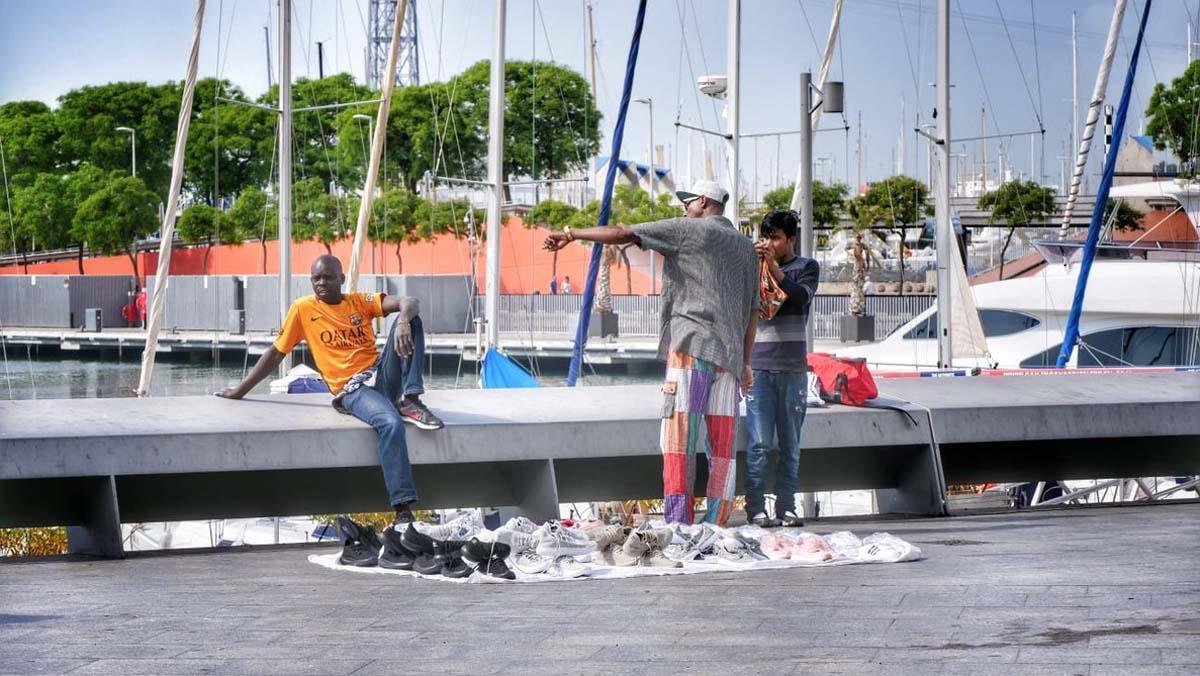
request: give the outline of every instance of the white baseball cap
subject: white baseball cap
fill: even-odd
[[[686,203],[698,197],[706,197],[723,205],[729,200],[729,193],[715,181],[711,180],[699,180],[694,183],[689,191],[677,191],[676,195],[682,202]]]

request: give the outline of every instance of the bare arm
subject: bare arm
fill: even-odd
[[[743,391],[748,392],[753,382],[753,373],[751,367],[751,356],[756,336],[757,326],[757,311],[751,312],[744,339],[744,365],[742,381]]]
[[[399,313],[395,327],[393,348],[398,356],[407,357],[412,354],[414,347],[412,333],[411,322],[419,313],[419,299],[412,297],[384,296],[382,304],[382,308],[385,315],[391,314],[395,312]]]
[[[247,394],[260,382],[272,374],[286,356],[272,346],[261,356],[250,372],[241,383],[216,393],[216,396],[231,399],[241,399]]]
[[[550,233],[544,242],[543,249],[550,251],[558,251],[574,240],[590,241],[606,245],[622,245],[638,242],[638,237],[630,229],[617,226],[603,226],[594,228],[576,229],[571,229],[568,236],[567,231]]]

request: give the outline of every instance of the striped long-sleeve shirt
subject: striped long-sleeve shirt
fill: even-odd
[[[797,256],[780,267],[784,274],[779,284],[788,297],[772,320],[758,319],[757,331],[751,359],[751,367],[756,370],[803,372],[807,370],[807,350],[805,330],[812,300],[819,284],[820,268],[816,260]]]

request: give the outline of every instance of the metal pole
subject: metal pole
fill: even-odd
[[[937,188],[935,192],[935,206],[936,216],[938,365],[940,369],[950,367],[953,362],[953,355],[950,328],[951,318],[952,278],[950,268],[954,234],[950,210],[950,52],[949,38],[950,14],[949,0],[938,0],[937,27],[937,119],[940,154]]]
[[[801,220],[801,231],[798,243],[800,256],[812,258],[814,254],[814,224],[812,210],[813,188],[813,164],[812,147],[813,139],[811,115],[812,103],[811,73],[806,71],[800,74],[800,132],[800,197],[799,208]],[[812,343],[812,328],[810,321],[806,331],[810,347]]]
[[[725,210],[725,215],[736,227],[740,227],[738,210],[739,192],[740,81],[740,50],[741,0],[728,0],[727,64],[729,64],[727,78],[727,94],[728,130],[730,137],[727,141],[729,197]]]
[[[646,100],[648,106],[650,130],[649,128],[650,153],[649,166],[650,173],[649,194],[652,206],[656,199],[656,182],[657,178],[656,173],[655,159],[656,149],[654,144],[653,127],[653,99],[648,97]],[[652,288],[652,295],[656,293],[656,263],[654,251],[650,251],[650,272]]]
[[[324,79],[323,56],[323,42],[317,40],[316,44],[318,49],[318,75],[319,79]]]
[[[494,37],[490,76],[489,121],[489,173],[492,191],[487,214],[487,265],[485,311],[487,345],[493,347],[499,344],[498,313],[501,277],[500,273],[501,205],[503,194],[503,151],[505,82],[504,71],[506,0],[495,0]]]
[[[1079,119],[1079,76],[1077,46],[1076,21],[1076,16],[1074,11],[1072,14],[1072,42],[1073,94],[1072,141],[1072,147],[1071,151],[1075,153],[1079,151],[1080,132]]]
[[[264,31],[268,84],[268,89],[270,89],[273,84],[273,77],[271,57],[271,50],[269,36],[269,26],[263,26]]]
[[[987,142],[986,138],[985,121],[985,106],[981,104],[980,114],[981,158],[981,195],[988,193],[988,183],[987,178],[988,174],[987,147]]]
[[[649,161],[649,194],[652,204],[656,199],[656,181],[655,150],[653,131],[653,100],[647,97],[645,100],[648,106],[649,116],[649,142],[650,146]]]
[[[131,131],[131,146],[132,176],[136,178],[136,130],[134,127]]]
[[[280,121],[279,146],[279,190],[278,203],[279,209],[278,232],[279,260],[279,320],[281,329],[291,305],[291,253],[290,249],[292,204],[292,111],[291,88],[291,0],[280,0],[279,57],[280,70],[279,89]],[[285,356],[280,368],[283,374],[291,368],[291,354]]]

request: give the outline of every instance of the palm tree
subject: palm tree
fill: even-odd
[[[866,283],[866,275],[872,261],[876,262],[874,253],[865,243],[865,236],[871,232],[872,226],[885,220],[887,215],[882,207],[868,200],[863,195],[847,202],[849,214],[851,218],[851,225],[837,230],[852,232],[854,239],[854,248],[852,254],[853,269],[850,294],[850,314],[859,318],[866,314],[866,304],[864,287]]]

